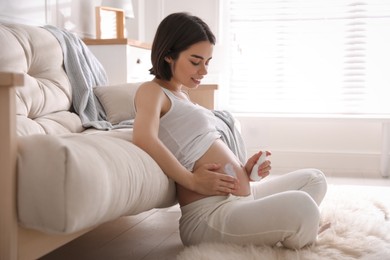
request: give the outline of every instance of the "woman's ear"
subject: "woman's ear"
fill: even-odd
[[[171,63],[172,62],[172,58],[169,56],[165,56],[164,60],[168,63]]]

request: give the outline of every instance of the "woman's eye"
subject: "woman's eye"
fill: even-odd
[[[191,61],[192,64],[196,66],[197,66],[201,63],[197,62]]]

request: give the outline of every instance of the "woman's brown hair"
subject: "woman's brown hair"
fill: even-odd
[[[156,76],[156,78],[170,81],[172,74],[171,68],[164,58],[169,57],[176,60],[181,52],[187,49],[194,44],[203,41],[208,41],[215,46],[215,37],[206,23],[198,17],[184,12],[180,12],[178,13],[173,13],[164,18],[158,27],[152,46],[151,55],[152,68],[150,69],[150,73]]]

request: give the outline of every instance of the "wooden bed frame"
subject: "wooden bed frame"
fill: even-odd
[[[23,86],[24,82],[24,78],[23,74],[4,72],[0,72],[0,149],[0,231],[0,260],[32,259],[36,259],[44,255],[90,230],[87,230],[69,235],[49,235],[36,231],[19,227],[17,219],[17,184],[16,171],[17,149],[16,122],[15,86]]]

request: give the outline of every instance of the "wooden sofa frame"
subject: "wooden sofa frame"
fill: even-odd
[[[52,235],[29,229],[24,228],[18,225],[17,214],[17,150],[18,148],[16,126],[16,94],[15,87],[24,86],[24,75],[20,73],[4,72],[0,72],[0,210],[0,260],[32,259],[36,259],[46,254],[93,229],[93,228],[68,235]],[[191,99],[199,104],[211,109],[214,107],[214,91],[218,88],[217,85],[204,85],[196,91],[189,92]]]
[[[7,72],[0,72],[0,174],[0,260],[32,259],[36,259],[40,257],[83,234],[90,230],[87,230],[69,235],[49,235],[36,231],[19,227],[17,219],[17,180],[16,173],[17,151],[16,120],[15,87],[24,85],[24,78],[23,74]]]

